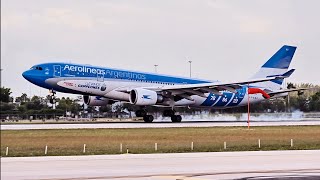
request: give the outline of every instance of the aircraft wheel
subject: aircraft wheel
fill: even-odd
[[[172,123],[173,122],[181,122],[182,118],[180,115],[175,115],[171,116]]]
[[[145,115],[143,118],[146,123],[151,123],[154,119],[155,118],[151,115]]]
[[[176,115],[176,120],[177,118],[176,122],[181,122],[182,120],[182,119],[181,115]]]

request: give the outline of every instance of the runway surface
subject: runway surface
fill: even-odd
[[[230,122],[204,121],[198,122],[200,121],[190,121],[178,123],[164,122],[159,121],[151,123],[137,122],[116,122],[94,123],[85,123],[81,124],[77,123],[71,124],[11,124],[9,125],[1,124],[1,130],[17,130],[40,129],[81,129],[86,128],[84,129],[95,128],[158,128],[181,127],[230,127],[234,126],[239,127],[244,127],[248,126],[247,122],[242,121],[240,122],[234,122],[236,121]],[[250,126],[295,126],[316,125],[320,125],[320,120],[308,121],[258,121],[250,122]]]
[[[118,179],[135,180],[139,179],[160,180],[167,180],[174,179],[185,180],[208,179],[238,179],[243,178],[254,179],[258,179],[262,177],[276,177],[280,179],[289,179],[295,177],[306,179],[320,179],[320,150],[309,150],[307,151],[266,151],[244,152],[225,152],[203,153],[158,154],[133,154],[111,155],[87,156],[44,157],[25,157],[1,158],[1,179],[25,179],[29,180],[38,179],[63,179],[67,180],[82,179]]]

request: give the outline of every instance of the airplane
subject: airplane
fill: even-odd
[[[287,96],[288,92],[295,91],[300,91],[305,89],[282,89],[283,80],[289,77],[296,69],[288,70],[290,64],[296,50],[295,46],[284,45],[267,61],[261,67],[250,79],[244,81],[228,82],[213,81],[151,73],[109,68],[97,66],[68,63],[54,62],[39,64],[33,66],[22,74],[25,79],[38,86],[48,89],[53,92],[62,92],[83,95],[84,103],[91,106],[103,106],[118,101],[130,103],[142,107],[135,113],[137,117],[143,117],[144,122],[152,122],[155,118],[145,110],[145,106],[151,106],[172,107],[163,111],[163,117],[171,117],[172,122],[181,122],[182,118],[181,115],[176,115],[174,108],[184,106],[202,108],[213,108],[220,109],[245,106],[249,103],[257,103],[267,99]]]

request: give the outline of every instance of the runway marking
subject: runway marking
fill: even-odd
[[[129,176],[131,175],[125,176],[108,176],[90,177],[86,177],[66,178],[52,178],[40,179],[43,180],[84,180],[103,179],[118,179],[139,178],[145,178],[160,177],[158,178],[165,177],[172,177],[176,178],[178,177],[179,178],[175,180],[196,180],[195,177],[208,176],[228,175],[255,174],[273,174],[271,173],[280,174],[300,173],[307,174],[315,173],[319,174],[318,176],[313,175],[313,177],[320,178],[320,169],[320,168],[318,169],[297,169],[279,170],[259,171],[248,171],[228,172],[221,172],[209,173],[211,172],[203,173],[193,173],[187,174],[189,173],[184,173],[178,174],[180,173],[174,174],[161,174],[141,175],[135,175]],[[304,177],[310,177],[308,176],[301,176]],[[36,180],[34,179],[28,179],[31,180]],[[289,176],[293,176],[291,175],[286,175]],[[198,180],[201,178],[197,178]]]
[[[22,162],[24,163],[35,162],[27,159],[33,159],[35,158],[37,162],[48,162],[48,161],[52,162],[71,161],[71,162],[82,161],[89,162],[93,160],[96,161],[106,161],[121,160],[136,159],[138,160],[142,158],[137,154],[117,154],[119,155],[113,154],[115,155],[96,155],[94,156],[99,158],[91,159],[87,159],[88,157],[92,158],[89,156],[63,156],[59,159],[54,159],[57,157],[55,156],[51,156],[43,157],[45,156],[31,157],[9,157],[7,158],[15,161],[3,161],[1,162],[2,164],[9,163],[16,161]],[[200,154],[204,153],[207,154],[206,157],[227,158],[234,158],[243,157],[243,155],[239,154],[239,155],[235,153],[238,153],[234,151],[232,152],[199,152],[195,154],[189,153],[179,153],[179,155],[187,154],[190,155],[194,155],[192,156],[187,157],[181,156],[177,156],[171,158],[175,159],[198,159]],[[156,160],[165,159],[171,156],[171,155],[175,155],[175,153],[168,153],[158,154],[154,153],[156,154],[144,154],[146,155],[145,159],[151,159]],[[306,155],[312,155],[314,151],[318,151],[316,150],[304,150],[304,154],[300,154],[300,151],[293,150],[291,153],[293,154],[281,154],[282,157],[287,156],[295,155],[295,158],[299,156],[303,157]],[[262,155],[261,156],[260,151],[251,151],[250,157],[273,157],[276,155],[272,154],[266,154]],[[289,150],[284,150],[286,151],[278,151],[280,152],[287,153],[291,151]],[[106,158],[103,156],[109,156],[112,158]],[[272,153],[272,151],[261,151],[264,152],[268,152]],[[80,157],[84,159],[75,159],[73,158],[78,158]],[[156,155],[160,155],[163,157],[154,156]],[[46,158],[43,161],[42,158]],[[25,160],[20,160],[23,158]]]
[[[92,123],[84,124],[86,123],[80,124],[13,124],[1,124],[1,130],[21,130],[44,129],[106,129],[129,128],[172,128],[195,127],[247,127],[247,121],[204,121],[198,120],[200,121],[186,121],[179,123],[173,123],[166,121],[160,121],[149,124],[138,122],[126,122],[122,123],[118,122],[114,123]],[[251,121],[251,125],[256,127],[263,126],[320,126],[320,120],[308,121]]]

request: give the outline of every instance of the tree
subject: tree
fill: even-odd
[[[3,102],[0,104],[1,113],[2,112],[10,111],[14,110],[15,106],[12,104],[7,103]]]
[[[63,97],[57,102],[59,102],[59,106],[58,104],[57,109],[60,109],[66,111],[72,111],[70,112],[75,113],[79,112],[79,111],[81,107],[76,101],[69,98],[70,97],[65,98]]]
[[[19,99],[22,101],[20,102],[29,102],[30,100],[27,95],[26,93],[22,93],[22,94]]]
[[[44,108],[44,106],[41,101],[41,97],[37,96],[34,96],[32,97],[30,102],[25,103],[27,109],[30,110],[39,110],[43,108]]]
[[[11,93],[12,93],[10,88],[1,87],[0,92],[1,90],[0,101],[3,102],[7,102],[5,103],[11,102],[9,101],[13,98],[10,97]]]
[[[311,97],[311,98],[309,106],[311,111],[320,111],[320,91],[317,92],[317,93],[312,96]]]
[[[40,102],[41,100],[42,99],[38,96],[35,95],[31,98],[31,102]]]

